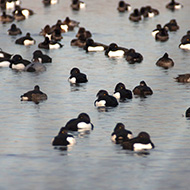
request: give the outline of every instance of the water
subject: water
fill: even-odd
[[[1,126],[0,151],[1,172],[0,177],[0,190],[10,189],[19,190],[25,189],[56,190],[60,189],[71,190],[107,189],[111,190],[138,189],[144,190],[149,189],[188,189],[189,185],[190,166],[189,151],[190,120],[182,116],[189,105],[188,101],[190,89],[190,85],[176,83],[173,78],[179,74],[189,72],[190,68],[189,62],[190,52],[184,52],[178,48],[181,37],[190,29],[188,20],[190,4],[188,0],[179,1],[185,6],[182,10],[171,12],[165,8],[166,1],[127,1],[135,8],[151,4],[153,8],[157,8],[161,13],[157,17],[136,23],[130,22],[128,18],[129,13],[120,14],[116,9],[118,1],[108,0],[85,1],[87,5],[86,9],[74,13],[70,8],[70,1],[62,0],[58,4],[48,7],[44,7],[41,1],[36,0],[32,1],[26,0],[22,2],[22,6],[32,9],[36,14],[24,21],[15,23],[21,28],[24,36],[28,30],[38,43],[29,47],[25,47],[13,44],[16,38],[5,34],[11,24],[0,25],[1,30],[0,37],[0,46],[3,50],[14,54],[19,53],[26,59],[31,59],[33,52],[37,49],[37,44],[44,40],[38,35],[41,29],[47,24],[54,25],[58,19],[64,20],[68,16],[74,20],[80,21],[80,25],[91,31],[94,40],[106,44],[115,42],[122,47],[133,48],[144,56],[143,63],[131,65],[124,59],[108,59],[103,52],[86,54],[83,50],[70,46],[70,41],[74,38],[78,29],[72,32],[64,33],[61,43],[65,45],[62,49],[42,52],[49,54],[53,59],[53,63],[46,64],[47,70],[39,74],[23,72],[15,72],[8,68],[1,68],[0,98],[1,102],[0,113]],[[105,89],[111,94],[114,90],[115,85],[119,82],[123,82],[131,91],[141,80],[145,80],[155,93],[146,99],[134,98],[126,103],[120,103],[118,107],[104,112],[99,112],[93,105],[97,92],[101,89]],[[123,122],[127,129],[131,130],[135,136],[141,131],[147,131],[155,145],[155,149],[150,151],[146,155],[124,150],[118,145],[113,144],[109,138],[117,122]],[[80,112],[88,112],[95,129],[88,134],[73,133],[76,138],[77,144],[71,148],[64,150],[55,149],[51,145],[51,140],[65,123],[72,118],[76,118]],[[169,33],[169,40],[164,43],[156,42],[150,33],[159,23],[163,25],[175,18],[180,28],[177,32]],[[20,102],[20,95],[33,88],[37,83],[48,96],[48,100],[37,105],[32,102]],[[79,87],[71,87],[67,80],[70,70],[75,66],[79,67],[81,71],[88,75],[89,82]],[[173,68],[166,70],[158,67],[154,64],[166,51],[175,63]]]

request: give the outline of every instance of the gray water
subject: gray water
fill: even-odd
[[[184,5],[183,9],[173,12],[167,10],[164,6],[170,1],[154,1],[148,0],[142,1],[127,1],[134,8],[139,8],[146,5],[150,5],[160,11],[160,15],[137,23],[129,21],[129,13],[120,13],[116,10],[118,1],[112,0],[86,0],[86,9],[77,12],[70,9],[70,0],[60,0],[58,4],[45,8],[40,0],[22,0],[22,6],[32,9],[36,14],[24,21],[15,23],[22,29],[23,35],[28,31],[37,42],[34,46],[26,47],[14,44],[16,37],[11,37],[6,34],[11,24],[0,25],[0,47],[5,51],[15,54],[21,54],[23,58],[31,60],[33,52],[37,49],[37,44],[43,41],[43,37],[39,36],[39,32],[47,24],[54,25],[58,19],[64,20],[68,15],[71,19],[79,21],[80,25],[91,31],[94,40],[106,44],[114,42],[121,46],[134,49],[142,54],[144,58],[143,63],[131,65],[124,59],[108,59],[103,52],[93,53],[86,53],[79,48],[70,46],[70,42],[75,36],[78,29],[64,34],[61,42],[65,46],[58,50],[42,51],[53,57],[53,63],[46,64],[47,70],[41,73],[16,72],[8,68],[0,68],[1,79],[0,86],[0,123],[1,134],[0,139],[0,190],[32,190],[36,189],[41,190],[87,190],[91,189],[102,190],[112,189],[124,190],[128,189],[133,190],[162,189],[185,190],[189,188],[190,164],[190,149],[189,144],[190,136],[190,121],[183,116],[184,112],[190,105],[189,100],[190,84],[182,84],[175,82],[173,78],[180,74],[190,72],[190,66],[189,62],[190,52],[181,51],[178,47],[181,38],[190,29],[189,14],[190,0],[179,1]],[[106,89],[111,95],[117,82],[123,82],[127,88],[132,90],[143,79],[152,89],[154,94],[146,99],[134,98],[128,102],[119,104],[117,108],[110,109],[106,112],[99,111],[93,105],[97,92],[101,89]],[[155,149],[148,151],[148,154],[141,154],[121,149],[120,145],[113,144],[109,138],[117,122],[123,122],[127,129],[132,131],[135,136],[141,131],[147,131],[155,145]],[[67,121],[78,116],[82,112],[88,113],[94,126],[94,130],[87,134],[73,133],[77,141],[76,145],[66,150],[55,149],[51,144],[51,139],[56,136],[60,128],[65,125]],[[163,43],[157,42],[151,35],[151,31],[159,24],[163,25],[175,18],[180,28],[177,32],[170,32],[168,41]],[[37,104],[30,102],[20,102],[20,95],[32,89],[37,83],[48,96],[48,100]],[[81,71],[88,75],[89,83],[77,87],[71,87],[67,80],[69,76],[70,69],[75,66],[79,67]],[[175,63],[173,68],[166,70],[156,66],[156,62],[166,51]]]

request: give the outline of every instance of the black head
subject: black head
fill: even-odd
[[[15,62],[13,61],[18,61],[22,60],[22,56],[17,54],[13,56],[12,61]]]
[[[117,84],[115,88],[115,91],[118,91],[122,89],[125,89],[125,85],[124,84],[120,82],[120,83]]]
[[[114,132],[125,129],[125,125],[122,123],[117,123],[114,129]]]
[[[146,132],[140,132],[138,135],[139,138],[144,139],[150,139],[150,135]]]
[[[28,33],[30,32],[26,33],[26,37],[30,37],[30,33]]]
[[[139,10],[138,9],[134,9],[134,13],[137,17],[139,14]]]
[[[125,2],[124,1],[120,1],[119,3],[119,7],[124,7],[125,6]]]
[[[35,90],[39,91],[40,89],[40,88],[37,84],[34,88],[34,90]]]
[[[169,54],[168,56],[168,53],[165,53],[163,57],[166,58],[168,58]]]
[[[190,108],[188,108],[185,113],[186,118],[187,117],[190,117]]]
[[[190,29],[188,32],[187,30],[187,35],[190,35]]]
[[[43,55],[43,54],[41,50],[37,50],[33,52],[33,56],[36,56]]]
[[[80,27],[78,31],[78,33],[84,33],[85,32],[85,28],[84,27]]]
[[[14,24],[12,24],[11,27],[12,30],[15,30],[16,29],[16,25]]]
[[[71,21],[69,17],[66,17],[65,21],[64,22],[64,23],[69,24]]]
[[[147,86],[145,82],[146,81],[141,81],[140,84],[140,86]]]
[[[159,30],[162,28],[161,25],[162,24],[157,24],[157,27],[155,27]]]
[[[77,68],[75,67],[71,69],[70,74],[73,75],[80,73],[80,70]]]
[[[111,50],[116,50],[114,49],[118,48],[118,45],[115,43],[111,43],[109,46],[110,51]]]
[[[48,37],[45,37],[45,38],[44,42],[48,44],[50,43],[50,41]]]
[[[86,41],[86,45],[89,46],[93,44],[94,42],[94,40],[90,38],[89,37]]]
[[[103,97],[108,95],[108,92],[105,90],[100,90],[97,94],[96,96],[99,97]]]
[[[80,113],[78,116],[78,120],[79,118],[80,120],[85,122],[90,123],[90,118],[88,114],[84,113]]]

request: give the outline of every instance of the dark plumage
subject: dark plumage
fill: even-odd
[[[49,56],[45,54],[43,54],[41,50],[37,50],[33,52],[33,56],[32,60],[33,62],[36,58],[37,59],[42,63],[51,63],[52,62],[52,58]]]
[[[44,41],[38,44],[38,48],[47,49],[58,49],[63,47],[63,45],[58,42],[54,41],[51,40],[51,42],[48,37],[45,37]]]
[[[0,48],[0,57],[10,59],[12,56],[12,54],[5,52]]]
[[[122,57],[126,56],[126,55],[128,51],[128,49],[123,47],[119,47],[116,43],[111,43],[108,47],[105,52],[105,55],[109,57]]]
[[[10,30],[9,28],[7,32],[9,36],[10,35],[14,35],[13,36],[20,34],[22,34],[22,32],[19,27],[18,29],[17,26],[14,24],[12,24]]]
[[[3,11],[3,13],[0,17],[0,21],[3,23],[7,23],[12,22],[14,21],[14,17],[10,15],[7,15],[5,11]]]
[[[178,82],[185,83],[189,83],[190,81],[190,73],[185,73],[187,74],[181,74],[177,76],[179,77],[173,78]]]
[[[156,65],[162,67],[166,69],[170,68],[174,66],[174,63],[172,59],[170,58],[169,57],[167,53],[166,53],[163,55],[164,56],[159,59],[158,60],[156,63]]]
[[[100,90],[97,94],[96,96],[99,98],[96,100],[95,99],[94,105],[97,107],[114,107],[118,106],[118,104],[117,99],[113,96],[109,95],[107,91],[105,90]]]
[[[174,1],[176,0],[171,0],[171,2],[166,5],[166,9],[167,8],[173,11],[177,9],[180,9],[184,6],[179,3]]]
[[[186,110],[185,115],[185,117],[190,117],[190,107]]]
[[[27,33],[26,36],[24,36],[20,38],[19,38],[14,42],[17,44],[28,46],[29,45],[33,45],[37,42],[30,36],[30,33]]]
[[[127,3],[126,3],[123,1],[119,1],[117,9],[120,13],[121,12],[130,11],[131,10],[131,6]]]
[[[126,54],[126,59],[128,62],[128,63],[132,64],[137,63],[141,63],[143,60],[143,56],[139,53],[137,52],[133,49],[129,49]]]
[[[164,25],[164,29],[165,28],[170,31],[176,31],[180,28],[179,27],[175,19],[171,19],[173,20],[170,20],[170,22]]]
[[[138,9],[134,9],[133,13],[130,14],[129,19],[130,20],[134,22],[139,22],[141,19],[141,15]]]
[[[168,40],[169,38],[168,31],[164,28],[160,29],[159,31],[155,36],[155,40],[158,41],[164,42]]]
[[[149,87],[147,85],[143,80],[142,82],[141,80],[140,85],[136,86],[133,90],[134,95],[138,95],[144,97],[147,95],[152,95],[153,93],[152,89]]]

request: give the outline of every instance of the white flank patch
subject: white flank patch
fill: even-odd
[[[60,47],[60,45],[58,44],[49,44],[49,49],[59,49]]]
[[[0,57],[4,58],[4,54],[2,53],[0,53]]]
[[[121,93],[117,92],[113,94],[114,97],[119,100],[120,98],[120,94]]]
[[[52,5],[57,4],[57,0],[51,0],[51,3]]]
[[[68,32],[68,25],[60,25],[61,29],[65,31],[66,32]]]
[[[22,14],[27,18],[28,18],[30,14],[29,11],[30,10],[25,9],[23,11],[22,9]]]
[[[6,9],[14,9],[15,5],[16,4],[12,1],[13,2],[7,2],[6,5]]]
[[[0,67],[9,67],[10,63],[9,61],[4,61],[0,62]]]
[[[82,9],[86,7],[86,4],[84,2],[80,2],[80,8]]]
[[[76,139],[75,141],[74,137],[67,137],[66,139],[70,144],[68,145],[72,145],[76,144]]]
[[[132,140],[133,136],[132,134],[128,134],[127,136],[130,140],[131,138]]]
[[[26,46],[30,45],[34,45],[35,43],[35,41],[33,40],[24,40],[24,45]]]
[[[76,79],[77,78],[73,77],[70,79],[69,80],[70,83],[75,84],[76,83]]]
[[[179,48],[180,47],[182,49],[190,50],[190,44],[180,44]]]
[[[154,30],[156,31],[152,31],[152,33],[151,33],[154,38],[156,35],[159,31],[160,30]]]
[[[20,99],[23,101],[28,101],[28,97],[24,97],[24,96]]]
[[[94,47],[90,46],[88,47],[88,51],[92,52],[97,51],[104,51],[104,47],[102,46],[98,46]]]
[[[19,64],[12,64],[12,69],[20,70],[24,70],[25,66],[25,65],[21,63]]]
[[[111,140],[112,142],[116,142],[116,135],[115,134],[111,136]]]
[[[105,100],[101,100],[101,101],[98,102],[98,101],[95,103],[96,107],[105,107],[106,101]]]
[[[147,149],[152,149],[152,147],[151,143],[147,144],[135,143],[134,146],[134,151],[139,151]]]
[[[182,7],[180,3],[179,5],[175,5],[175,9],[181,9]]]
[[[45,34],[46,35],[44,36],[49,38],[50,41],[51,39],[52,34]]]
[[[153,12],[149,13],[148,11],[148,17],[151,18],[155,16]]]
[[[109,51],[108,56],[111,57],[123,57],[124,55],[124,51],[122,50],[119,50],[115,51]]]
[[[132,7],[130,6],[128,6],[128,11],[131,11]]]
[[[78,123],[77,127],[80,129],[84,129],[91,130],[92,126],[91,123],[88,124],[84,122],[79,122],[81,123]]]

